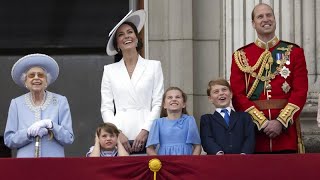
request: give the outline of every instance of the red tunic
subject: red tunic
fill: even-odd
[[[288,68],[290,72],[288,77],[282,77],[281,74],[276,75],[270,82],[272,88],[268,95],[270,95],[269,99],[285,99],[294,106],[297,106],[297,111],[293,114],[293,118],[288,119],[294,124],[289,125],[280,135],[273,139],[271,139],[263,132],[263,128],[259,131],[257,129],[256,138],[256,152],[269,152],[285,150],[297,150],[297,134],[296,127],[294,123],[295,120],[299,115],[306,101],[308,86],[308,81],[305,57],[304,54],[303,49],[294,44],[282,41],[276,41],[273,46],[269,50],[273,55],[274,62],[272,66],[277,66],[277,59],[275,51],[279,52],[279,45],[293,45],[289,56],[290,64],[284,64],[284,67]],[[233,105],[236,111],[247,111],[250,107],[259,109],[252,101],[254,100],[247,97],[248,89],[250,89],[256,78],[251,76],[247,88],[246,85],[245,74],[250,77],[250,73],[244,73],[239,67],[235,61],[235,54],[233,54],[232,61],[230,81],[232,92],[233,90]],[[249,66],[254,66],[258,60],[260,56],[265,50],[264,48],[258,46],[257,40],[256,43],[252,43],[239,49],[238,51],[244,51]],[[262,110],[263,113],[267,120],[276,120],[281,112],[281,109],[271,109],[269,115],[269,110]],[[267,100],[267,94],[263,91],[257,94],[256,93],[257,100]],[[286,94],[283,85],[286,81],[290,88]],[[257,68],[254,72],[258,73],[260,68]]]

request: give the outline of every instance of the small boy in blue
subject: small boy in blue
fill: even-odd
[[[85,155],[88,157],[107,157],[124,156],[128,156],[129,154],[125,149],[120,141],[119,142],[118,136],[120,132],[114,124],[110,123],[104,123],[100,124],[96,131],[95,136],[95,145],[90,148],[88,153]]]
[[[207,93],[209,101],[214,105],[216,109],[213,114],[206,114],[201,116],[200,123],[200,131],[201,143],[205,152],[208,154],[218,155],[229,154],[250,154],[254,152],[255,142],[255,134],[254,125],[252,121],[251,116],[246,112],[236,112],[231,109],[230,103],[232,98],[232,94],[230,86],[228,82],[224,79],[216,79],[218,80],[213,80],[208,83]]]

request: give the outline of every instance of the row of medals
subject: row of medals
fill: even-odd
[[[285,65],[290,65],[290,57],[291,56],[280,53],[277,53],[276,56],[276,62],[280,67],[285,59]],[[290,72],[289,68],[287,68],[284,64],[282,68],[280,71],[280,75],[285,79],[289,76],[291,72]],[[283,92],[287,93],[289,92],[291,88],[289,84],[286,81],[282,84],[282,88]],[[271,81],[267,82],[265,89],[267,90],[271,90],[272,89],[271,84],[268,83]]]

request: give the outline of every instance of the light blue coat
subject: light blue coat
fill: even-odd
[[[48,135],[42,137],[40,143],[40,157],[64,157],[64,145],[72,144],[74,140],[74,136],[72,128],[72,120],[69,105],[66,97],[46,91],[46,97],[45,101],[41,107],[36,107],[32,105],[31,97],[31,93],[25,94],[12,100],[9,109],[7,122],[4,137],[4,141],[7,146],[12,149],[17,149],[17,157],[34,157],[35,151],[35,138],[27,136],[27,129],[36,121],[44,119],[51,119],[53,123],[53,137],[51,140]]]

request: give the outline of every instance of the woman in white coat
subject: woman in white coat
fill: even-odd
[[[107,55],[112,56],[118,54],[122,55],[122,59],[119,62],[107,65],[104,68],[101,87],[101,109],[102,117],[104,122],[110,122],[116,125],[121,132],[119,136],[120,141],[128,152],[133,153],[145,153],[145,144],[147,140],[148,134],[152,124],[155,119],[159,118],[160,112],[161,100],[163,93],[163,75],[160,61],[150,60],[144,59],[139,55],[138,51],[142,49],[142,41],[137,37],[144,24],[145,20],[145,10],[139,10],[132,13],[130,11],[128,15],[121,20],[109,34],[110,37],[107,46]]]

